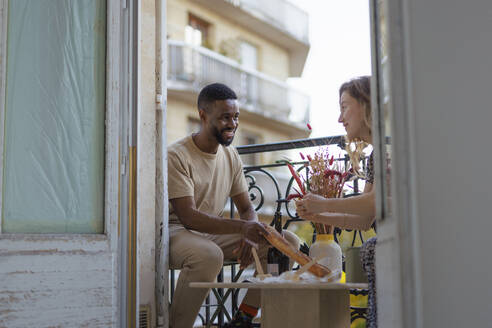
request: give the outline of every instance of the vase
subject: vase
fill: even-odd
[[[316,236],[316,241],[311,245],[310,249],[309,254],[311,258],[316,258],[319,264],[326,266],[331,271],[341,277],[342,267],[342,252],[340,246],[335,242],[332,234],[320,234]]]

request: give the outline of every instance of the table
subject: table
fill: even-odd
[[[261,290],[261,328],[268,328],[345,328],[350,327],[350,304],[349,289],[367,289],[368,285],[364,283],[308,283],[302,282],[262,283],[214,283],[196,282],[189,285],[193,288],[245,288]]]

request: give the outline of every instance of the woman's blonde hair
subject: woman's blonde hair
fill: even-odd
[[[347,92],[352,97],[357,100],[360,105],[364,108],[364,123],[369,130],[369,132],[372,136],[372,125],[371,102],[371,80],[370,76],[360,76],[342,84],[339,91],[340,100],[343,92]],[[362,176],[359,164],[364,155],[363,150],[367,147],[368,143],[361,139],[356,137],[351,140],[346,136],[346,144],[345,148],[350,158],[350,160],[353,169],[357,175]]]

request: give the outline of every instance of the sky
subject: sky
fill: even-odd
[[[369,17],[369,0],[289,0],[300,8],[308,12],[310,25],[309,27],[311,48],[301,77],[289,79],[288,83],[311,97],[311,125],[313,129],[311,137],[317,137],[346,134],[344,128],[337,120],[339,115],[338,90],[342,83],[354,77],[371,74],[370,26]]]

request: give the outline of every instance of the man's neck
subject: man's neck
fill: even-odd
[[[215,137],[206,135],[200,131],[200,132],[196,133],[192,135],[192,138],[196,146],[202,151],[206,153],[215,154],[216,154],[219,146],[219,143],[217,142]]]

